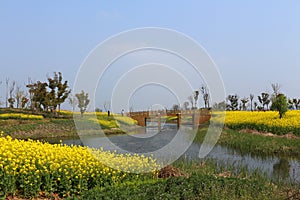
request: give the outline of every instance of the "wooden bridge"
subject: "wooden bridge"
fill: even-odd
[[[164,116],[171,117],[176,117],[177,124],[177,128],[180,128],[181,123],[182,124],[189,124],[193,125],[193,128],[198,128],[199,125],[209,121],[211,117],[211,111],[206,109],[204,110],[176,110],[151,111],[131,112],[129,114],[130,117],[137,121],[138,125],[141,126],[146,126],[147,122],[147,119],[156,119],[157,117],[158,128],[160,131],[161,127],[161,117],[166,117]],[[182,121],[187,118],[191,118],[190,122]]]

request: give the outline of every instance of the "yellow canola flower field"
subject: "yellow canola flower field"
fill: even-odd
[[[145,176],[157,176],[157,171],[159,167],[155,160],[151,158],[137,155],[123,155],[96,149],[90,149],[86,147],[74,146],[69,146],[58,144],[54,145],[30,140],[26,141],[13,139],[9,137],[0,137],[0,191],[1,195],[18,195],[30,197],[35,196],[41,192],[48,194],[55,193],[65,197],[74,194],[78,194],[97,185],[102,186],[118,183],[128,180],[135,180],[141,177],[137,174],[127,172],[141,172],[146,171]]]
[[[291,111],[288,111],[282,119],[279,119],[279,113],[274,111],[270,111],[262,112],[264,111],[256,112],[258,111],[253,112],[247,111],[226,111],[225,124],[227,127],[235,129],[243,129],[247,128],[249,129],[253,129],[264,132],[270,132],[281,135],[289,133],[292,133],[300,136],[300,110],[295,110]]]
[[[33,115],[29,114],[15,113],[7,113],[3,114],[0,114],[0,119],[22,119],[35,120],[39,120],[43,119],[43,116],[41,115]]]

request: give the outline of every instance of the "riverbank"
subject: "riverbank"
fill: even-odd
[[[243,154],[269,155],[275,155],[277,154],[289,156],[298,157],[300,156],[300,137],[282,136],[276,136],[268,134],[258,133],[254,131],[237,130],[233,130],[225,127],[223,130],[217,143],[236,150]],[[208,127],[204,126],[199,129],[194,141],[198,143],[202,143],[206,135]]]
[[[68,111],[61,111],[60,115],[55,115],[52,113],[33,113],[26,111],[0,109],[0,131],[4,132],[4,134],[12,137],[18,139],[45,139],[49,138],[70,137],[74,137],[78,136],[72,113]],[[91,135],[97,134],[101,129],[106,135],[119,134],[124,134],[124,132],[119,126],[125,126],[129,127],[135,124],[135,120],[128,117],[120,116],[116,114],[109,116],[105,113],[96,113],[96,115],[91,115],[95,113],[87,113],[82,119],[78,114],[77,119],[77,123],[84,123],[84,125],[87,129],[84,134]]]
[[[68,200],[103,199],[144,199],[148,200],[157,199],[212,199],[221,200],[225,199],[229,200],[252,199],[270,199],[274,200],[289,199],[296,199],[300,197],[299,191],[297,185],[290,185],[280,182],[276,183],[268,180],[263,174],[259,172],[249,174],[246,169],[237,169],[232,166],[230,171],[220,167],[212,161],[194,162],[184,161],[177,161],[172,166],[168,166],[160,170],[158,174],[159,178],[149,179],[145,179],[142,181],[128,182],[105,187],[97,187],[85,192],[81,195],[68,198]]]

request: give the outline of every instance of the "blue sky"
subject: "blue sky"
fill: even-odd
[[[73,84],[78,69],[85,58],[94,47],[107,38],[122,31],[134,28],[149,27],[158,27],[174,29],[193,38],[206,49],[218,67],[223,79],[227,93],[237,93],[240,97],[247,96],[251,93],[258,94],[263,91],[271,92],[271,83],[280,83],[282,91],[290,97],[300,97],[300,90],[298,84],[300,72],[300,1],[295,0],[237,1],[232,0],[224,1],[173,1],[169,0],[161,1],[66,1],[55,0],[49,1],[28,0],[24,1],[2,1],[0,3],[0,81],[4,82],[7,76],[22,86],[29,76],[34,80],[44,80],[55,71],[61,71],[66,79]],[[0,87],[0,95],[2,102],[4,99],[4,83]]]

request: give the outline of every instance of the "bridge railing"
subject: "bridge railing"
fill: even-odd
[[[157,115],[166,116],[164,115],[170,116],[174,116],[178,114],[185,115],[191,115],[195,114],[204,115],[211,115],[211,111],[207,109],[201,109],[199,110],[176,110],[152,111],[143,111],[133,112],[129,112],[129,116],[159,116]]]

